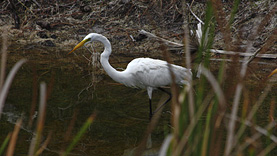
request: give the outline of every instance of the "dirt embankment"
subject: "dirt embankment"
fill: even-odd
[[[138,52],[141,53],[152,51],[157,51],[158,44],[148,40],[139,43],[133,42],[132,37],[136,36],[138,30],[143,29],[158,35],[172,41],[181,42],[183,34],[182,26],[184,18],[189,20],[189,28],[196,29],[197,20],[190,14],[184,16],[182,5],[182,1],[170,1],[162,0],[151,2],[143,0],[136,1],[128,0],[104,1],[74,1],[70,0],[56,1],[25,1],[21,2],[12,0],[10,1],[2,1],[0,11],[0,31],[8,30],[9,38],[12,44],[16,44],[24,49],[39,48],[50,50],[55,50],[68,51],[86,35],[91,32],[101,33],[108,37],[111,41],[115,51],[121,52],[126,51],[134,53]],[[224,33],[220,28],[220,22],[216,30],[214,47],[218,49],[226,49],[226,44],[233,45],[230,50],[235,50],[244,51],[249,40],[254,36],[254,49],[262,48],[266,44],[270,44],[267,49],[264,49],[264,53],[276,53],[276,31],[277,21],[276,12],[277,2],[272,0],[246,1],[242,0],[235,16],[234,21],[230,30],[231,40],[226,43],[224,41]],[[201,0],[188,1],[194,13],[204,21],[205,15],[206,2]],[[229,20],[232,9],[232,2],[226,1],[222,1],[214,6],[214,10],[221,6],[223,7],[222,12],[216,12],[222,14],[215,18]],[[257,34],[253,34],[257,28]]]

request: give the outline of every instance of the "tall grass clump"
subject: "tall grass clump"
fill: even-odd
[[[194,72],[193,80],[190,87],[185,87],[179,95],[175,95],[179,100],[173,101],[172,113],[172,124],[173,126],[171,134],[166,137],[163,144],[159,155],[164,156],[200,156],[210,155],[214,156],[221,155],[227,156],[236,155],[272,155],[276,152],[277,138],[272,130],[276,124],[272,112],[269,114],[273,119],[268,122],[266,126],[262,126],[256,119],[256,115],[258,110],[262,104],[266,104],[265,99],[272,88],[273,84],[265,79],[266,85],[259,85],[264,89],[258,94],[247,91],[246,84],[246,77],[249,65],[253,57],[244,56],[241,64],[234,56],[232,64],[227,64],[224,60],[220,65],[218,71],[212,73],[210,69],[210,59],[211,55],[209,50],[212,49],[216,27],[222,33],[225,50],[231,50],[233,46],[229,44],[231,40],[231,28],[238,9],[239,0],[234,1],[232,10],[228,20],[225,18],[227,17],[224,13],[221,1],[207,1],[206,16],[202,31],[202,35],[197,54],[197,60],[191,65]],[[252,35],[246,48],[246,52],[250,53],[253,46],[253,41],[258,34],[256,29],[253,29]],[[239,66],[237,74],[235,73],[228,74],[226,71],[236,67],[234,66]],[[237,82],[228,87],[230,77],[237,77]],[[268,107],[274,108],[275,100]],[[249,102],[255,99],[254,103],[250,105]],[[189,54],[188,48],[184,50]],[[256,27],[260,27],[258,22]],[[262,140],[263,144],[259,143]]]

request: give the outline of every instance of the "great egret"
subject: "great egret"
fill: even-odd
[[[81,47],[93,41],[98,41],[104,43],[104,50],[101,55],[100,61],[104,69],[107,73],[113,80],[123,84],[129,87],[133,87],[137,88],[146,89],[149,97],[149,110],[150,108],[149,115],[151,120],[152,114],[153,116],[151,102],[152,97],[152,93],[154,89],[158,89],[169,94],[169,98],[163,105],[167,103],[171,98],[171,94],[160,87],[169,85],[172,81],[168,65],[166,61],[156,59],[148,58],[137,58],[131,61],[127,66],[126,70],[122,71],[118,71],[112,67],[108,61],[112,51],[110,42],[106,37],[100,34],[94,33],[90,33],[78,44],[68,54],[72,53],[72,52]],[[191,79],[192,74],[190,69],[185,68],[177,65],[171,64],[171,69],[175,76],[175,82],[180,85],[188,85]]]

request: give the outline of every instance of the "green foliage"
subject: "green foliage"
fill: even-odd
[[[70,144],[66,150],[63,154],[62,156],[65,156],[69,154],[72,150],[74,146],[75,146],[85,133],[86,131],[92,123],[94,119],[94,115],[91,115],[83,125],[80,130],[74,138],[72,142]]]
[[[235,0],[234,2],[232,11],[230,17],[228,26],[230,27],[234,20],[234,18],[238,9],[238,8],[240,1],[241,0]]]
[[[10,135],[9,133],[3,142],[0,148],[0,155],[2,155],[4,151],[7,146],[11,136],[11,132]]]
[[[222,98],[226,101],[225,97],[220,97],[217,95],[222,95],[219,91],[224,91],[224,86],[226,82],[226,62],[223,60],[218,69],[216,81],[215,78],[211,78],[210,65],[210,59],[211,55],[209,51],[213,45],[215,34],[215,28],[217,23],[213,6],[212,2],[208,0],[207,5],[205,23],[202,32],[201,42],[198,49],[197,56],[198,56],[194,67],[195,70],[204,69],[210,74],[204,74],[203,70],[200,78],[194,78],[193,82],[194,84],[190,91],[185,91],[180,94],[181,99],[180,106],[181,108],[177,118],[173,118],[178,124],[177,126],[178,130],[173,129],[173,140],[168,148],[167,155],[180,156],[178,155],[202,156],[214,154],[215,155],[236,155],[242,154],[251,155],[257,155],[261,153],[265,155],[269,153],[276,145],[273,138],[277,138],[271,132],[272,125],[270,124],[264,129],[255,125],[255,115],[257,110],[264,100],[272,86],[270,83],[266,86],[263,93],[259,97],[257,102],[252,107],[252,109],[244,110],[241,117],[237,115],[234,117],[227,113],[231,110],[226,110],[227,102],[222,105]],[[261,151],[251,147],[251,143],[244,142],[248,136],[247,136],[246,132],[254,130],[259,132],[259,136],[264,135],[266,142],[263,146],[265,150]],[[223,120],[231,120],[230,118],[241,124],[236,124],[237,127],[234,130],[232,136],[235,139],[231,142],[226,141],[227,137],[225,132],[230,133],[230,128],[226,129]],[[221,28],[220,30],[230,29],[239,6],[239,0],[235,0],[233,3],[233,8],[231,12],[230,18],[226,25],[226,28]],[[195,106],[195,111],[193,117],[189,116],[190,112],[188,107],[191,105]],[[235,92],[233,99],[237,99],[242,97],[240,92]],[[190,100],[189,92],[193,91],[193,97],[195,100]],[[241,99],[243,108],[246,108],[247,102],[242,101]],[[214,83],[219,85],[220,89],[215,89]],[[241,81],[237,81],[237,87],[241,86]],[[227,152],[227,146],[231,147],[230,153]],[[243,97],[249,102],[249,97]],[[227,90],[223,95],[228,94]],[[229,33],[228,31],[220,33]],[[216,152],[215,154],[214,148],[216,148]],[[215,82],[210,82],[214,79]],[[193,101],[193,104],[189,103]]]

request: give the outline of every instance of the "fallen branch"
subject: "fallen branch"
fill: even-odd
[[[277,58],[277,54],[264,54],[252,53],[242,52],[226,51],[222,50],[210,49],[210,52],[219,54],[232,55],[237,55],[247,57],[255,57],[267,59],[275,59]],[[183,49],[184,45],[181,43],[179,43],[167,40],[157,36],[156,35],[151,33],[144,30],[140,30],[139,33],[140,34],[144,35],[151,39],[155,39],[154,40],[163,42],[167,45],[174,48],[175,49]]]
[[[263,61],[260,61],[256,62],[252,62],[258,64],[271,66],[275,67],[276,65],[276,63],[272,62],[274,63],[270,63]],[[229,62],[233,62],[233,60],[232,59],[228,59],[216,58],[212,58],[209,60],[214,61],[218,61],[218,62],[222,61]],[[240,63],[244,63],[244,61],[243,60],[239,60]]]
[[[189,10],[191,13],[200,23],[204,25],[204,23],[200,18],[195,15],[197,14],[194,14],[192,10],[191,9],[191,8],[187,2],[187,8],[188,6]]]
[[[184,45],[182,43],[178,43],[167,40],[157,36],[156,35],[151,33],[144,30],[140,30],[139,33],[140,34],[147,36],[149,38],[151,38],[155,40],[164,42],[166,45],[171,46],[175,46],[175,48],[179,48],[181,49]]]
[[[255,54],[253,53],[245,53],[241,52],[227,51],[222,50],[210,49],[210,52],[215,53],[221,54],[232,55],[246,56],[251,57],[249,56],[254,56]],[[270,59],[275,59],[277,58],[277,54],[256,54],[256,56],[255,57]]]

